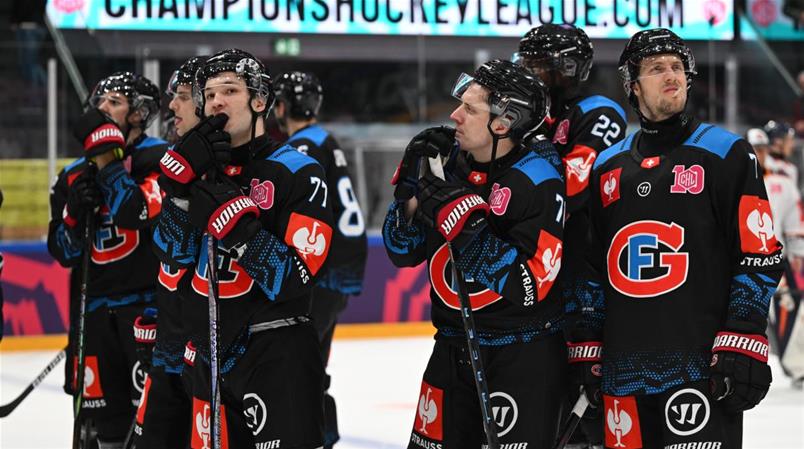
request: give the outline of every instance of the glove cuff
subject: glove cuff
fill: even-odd
[[[213,212],[209,218],[207,229],[212,236],[218,239],[223,239],[228,233],[234,229],[240,219],[249,214],[253,214],[255,217],[259,217],[259,210],[256,204],[250,197],[244,196],[238,196],[226,202]]]
[[[489,206],[479,194],[468,194],[462,196],[447,204],[438,211],[437,223],[439,232],[444,236],[447,241],[453,241],[462,231],[469,217],[475,212],[481,212],[487,216],[489,212]]]
[[[187,184],[197,176],[189,162],[178,153],[172,150],[166,151],[160,160],[160,168],[164,175],[174,181],[181,184]]]
[[[117,147],[121,148],[125,146],[125,138],[122,132],[117,125],[110,123],[105,123],[94,130],[87,135],[83,142],[83,147],[91,157],[100,153],[96,150],[103,148],[109,149]]]
[[[761,335],[742,334],[728,331],[720,331],[716,336],[712,349],[713,354],[720,352],[736,352],[752,358],[763,363],[767,363],[769,347],[767,338]]]
[[[155,344],[156,340],[157,327],[157,323],[143,323],[143,321],[147,321],[142,316],[138,316],[135,320],[133,327],[135,341],[138,343]]]
[[[568,354],[568,363],[595,362],[600,362],[602,359],[602,352],[603,344],[599,341],[588,341],[584,342],[567,342]]]

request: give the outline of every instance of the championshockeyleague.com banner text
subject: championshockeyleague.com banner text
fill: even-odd
[[[48,0],[47,12],[54,25],[61,28],[108,30],[245,32],[447,36],[500,36],[519,37],[532,27],[547,23],[568,23],[581,27],[593,38],[626,39],[643,28],[667,27],[687,39],[710,40],[728,40],[733,38],[734,13],[732,0]]]

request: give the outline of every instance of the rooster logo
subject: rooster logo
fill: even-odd
[[[766,212],[761,212],[756,209],[750,212],[746,220],[746,225],[753,235],[757,237],[761,242],[762,246],[759,250],[761,252],[768,252],[767,242],[773,235],[773,226],[772,217]]]
[[[426,429],[427,425],[435,421],[438,415],[438,409],[435,401],[430,398],[432,391],[432,389],[428,387],[426,394],[420,397],[418,408],[418,416],[422,423],[419,433],[428,434]]]
[[[83,397],[91,397],[89,392],[89,388],[95,383],[95,374],[93,370],[89,366],[85,366],[84,370],[84,374]]]
[[[306,227],[302,227],[297,230],[292,237],[293,245],[306,261],[308,255],[319,256],[323,254],[326,248],[326,238],[323,233],[316,233],[321,224],[317,221],[314,221],[312,231]]]
[[[542,277],[537,277],[538,288],[541,289],[543,284],[546,282],[553,282],[556,278],[561,267],[561,254],[562,244],[558,243],[555,249],[549,248],[545,250],[542,256],[542,261],[546,274]]]
[[[632,419],[628,413],[623,410],[619,410],[618,408],[620,401],[615,399],[614,401],[614,408],[609,410],[607,416],[607,425],[610,432],[615,436],[617,440],[613,447],[627,447],[622,442],[622,438],[630,432],[632,428]]]
[[[195,421],[196,427],[196,431],[203,444],[202,449],[210,449],[209,442],[210,444],[210,408],[209,404],[204,404],[202,411],[196,414]]]
[[[604,192],[608,197],[609,200],[613,200],[612,194],[616,191],[617,185],[617,181],[615,177],[611,176],[605,182],[603,188]]]
[[[566,170],[568,179],[572,174],[577,178],[580,183],[584,183],[588,178],[591,172],[593,164],[596,158],[596,154],[592,152],[587,155],[585,159],[582,157],[575,157],[567,160]],[[614,181],[614,185],[616,185],[616,180],[612,178],[609,180]]]

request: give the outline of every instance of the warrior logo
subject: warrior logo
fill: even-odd
[[[768,255],[777,251],[779,244],[775,236],[772,215],[769,202],[756,196],[747,195],[743,195],[739,204],[739,223],[740,231],[741,249],[744,253],[763,254]]]
[[[500,216],[505,214],[512,195],[509,187],[500,188],[499,183],[494,183],[490,194],[489,201],[490,208],[493,213]]]
[[[245,420],[247,425],[252,432],[254,436],[257,436],[265,426],[267,418],[267,409],[262,399],[256,393],[249,393],[244,395],[243,404]]]
[[[710,406],[706,397],[698,390],[690,388],[686,388],[676,392],[668,399],[665,405],[665,415],[667,428],[671,430],[674,434],[681,436],[686,436],[694,434],[704,428],[708,422],[710,415]]]
[[[443,409],[443,390],[432,386],[423,381],[421,388],[421,392],[414,424],[414,430],[420,434],[434,440],[442,440],[443,436],[442,416],[441,412]]]
[[[574,196],[582,192],[588,186],[588,182],[597,154],[593,148],[583,145],[575,145],[571,152],[563,158],[565,169],[566,188],[567,196]]]
[[[611,284],[616,290],[625,295],[640,298],[654,297],[675,290],[686,281],[689,267],[688,253],[678,252],[684,244],[684,228],[674,223],[668,224],[662,222],[646,220],[635,222],[625,226],[614,235],[607,254],[608,277]]]
[[[517,404],[513,397],[503,392],[495,392],[490,394],[490,398],[492,409],[493,420],[500,430],[498,432],[498,436],[502,437],[511,431],[517,423],[518,415],[518,409]]]
[[[612,203],[620,199],[620,175],[623,168],[616,168],[601,175],[600,182],[600,194],[603,207],[606,207]]]
[[[261,183],[255,178],[250,181],[251,189],[249,195],[252,200],[257,204],[259,208],[266,210],[271,208],[274,203],[274,190],[275,192],[274,184],[268,180]]]
[[[147,376],[144,370],[143,370],[139,361],[136,361],[132,369],[132,384],[138,392],[142,393],[145,385]]]
[[[605,447],[617,448],[634,449],[642,447],[641,433],[637,411],[636,401],[633,396],[623,397],[613,397],[604,395],[604,405],[606,413],[606,426]]]
[[[670,189],[670,193],[689,193],[697,195],[703,191],[704,187],[704,177],[705,173],[703,167],[696,164],[687,169],[682,165],[676,165],[672,170],[675,176],[674,183]]]
[[[456,280],[451,277],[453,272],[449,256],[449,252],[446,242],[435,252],[430,261],[429,267],[429,273],[433,289],[446,306],[456,310],[460,310],[460,303],[457,294]],[[501,299],[501,295],[477,283],[467,277],[466,281],[469,293],[470,301],[473,310],[478,310],[488,306]]]

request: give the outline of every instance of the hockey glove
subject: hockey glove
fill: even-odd
[[[63,221],[71,231],[81,230],[85,224],[86,218],[88,213],[103,204],[103,199],[102,194],[94,178],[87,169],[76,177],[70,185],[66,204],[63,213]]]
[[[598,408],[602,402],[601,386],[602,372],[602,342],[598,341],[585,341],[576,343],[568,342],[568,361],[570,370],[571,382],[574,388],[579,389],[582,387],[591,407]]]
[[[136,318],[133,326],[136,354],[142,368],[146,373],[150,372],[152,365],[152,359],[153,349],[156,342],[157,324],[157,309],[149,307],[144,310],[142,315]]]
[[[82,143],[85,151],[85,156],[90,159],[94,157],[108,152],[113,151],[116,159],[123,159],[125,156],[124,150],[126,146],[125,137],[116,123],[104,113],[96,108],[89,108],[78,120],[73,131],[74,136]]]
[[[160,185],[169,196],[186,197],[188,193],[188,185],[212,168],[221,169],[228,163],[231,157],[231,136],[223,130],[228,120],[228,116],[224,114],[219,114],[204,119],[182,137],[178,143],[164,154],[160,161],[160,167],[165,177],[160,177]]]
[[[459,251],[471,242],[474,237],[487,226],[485,217],[489,214],[489,207],[482,197],[468,188],[454,182],[446,182],[431,174],[427,174],[419,180],[417,198],[419,202],[417,216],[422,222],[431,227],[435,228]]]
[[[716,336],[712,350],[710,386],[713,397],[720,402],[728,412],[737,413],[753,408],[764,398],[769,389],[772,379],[771,370],[767,363],[769,347],[764,332],[743,323],[731,321],[726,324],[727,331],[721,331]]]
[[[403,157],[392,180],[391,184],[396,186],[394,193],[395,198],[399,201],[407,201],[417,194],[417,183],[421,173],[420,166],[422,159],[438,156],[448,157],[455,145],[455,128],[440,126],[425,129],[414,137],[407,146]]]
[[[194,183],[190,190],[191,194],[189,211],[191,224],[210,233],[214,237],[220,240],[226,248],[230,248],[241,245],[249,240],[258,233],[262,226],[259,220],[259,209],[252,199],[242,193],[240,188],[227,181],[213,183],[207,180]]]

